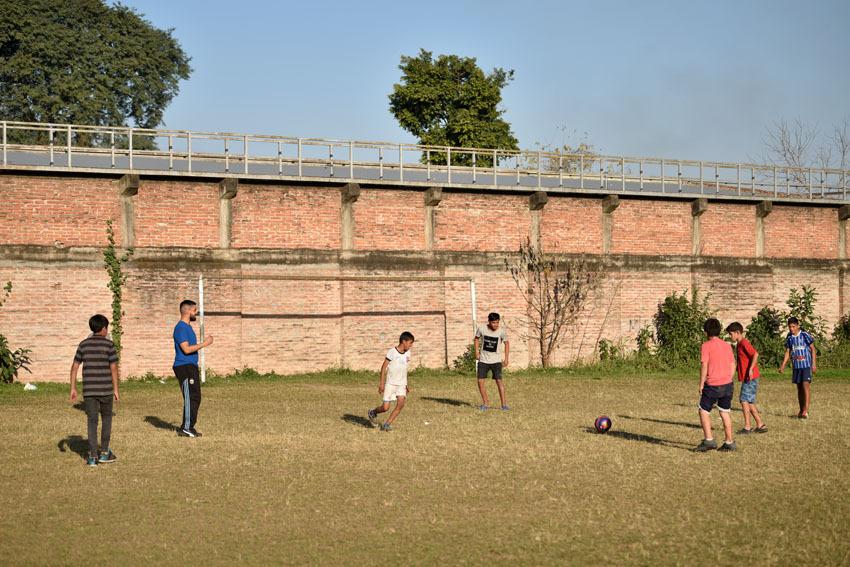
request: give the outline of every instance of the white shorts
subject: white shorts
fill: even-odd
[[[385,384],[383,396],[383,401],[388,402],[395,401],[399,397],[406,397],[407,393],[407,385],[401,385]]]

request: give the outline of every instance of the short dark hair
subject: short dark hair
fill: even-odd
[[[403,332],[402,332],[399,338],[399,343],[406,341],[415,341],[414,336],[413,334],[407,331]]]
[[[488,320],[489,322],[496,321],[500,320],[500,314],[495,312],[492,312],[488,314]]]
[[[92,316],[89,320],[89,326],[90,330],[94,333],[98,333],[104,328],[108,327],[109,323],[108,319],[104,316],[100,314],[97,314]]]
[[[185,299],[180,303],[179,310],[182,314],[184,307],[192,307],[196,305],[197,304],[193,301],[188,299]]]
[[[799,321],[797,317],[792,316],[787,319],[787,324],[795,324],[799,325]]]
[[[716,318],[713,317],[706,320],[702,328],[709,337],[719,337],[722,327],[720,321]]]
[[[728,325],[725,330],[728,333],[734,332],[743,333],[744,330],[742,325],[740,323],[736,321]]]

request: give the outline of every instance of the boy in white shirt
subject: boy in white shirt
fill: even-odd
[[[391,401],[396,401],[396,405],[390,415],[381,426],[382,431],[392,431],[392,424],[405,405],[406,397],[409,390],[407,383],[407,372],[410,359],[410,350],[414,342],[414,336],[409,332],[405,331],[400,336],[398,345],[390,349],[387,353],[381,369],[378,391],[383,397],[383,403],[379,406],[368,411],[368,419],[373,426],[377,424],[377,415],[389,410]]]

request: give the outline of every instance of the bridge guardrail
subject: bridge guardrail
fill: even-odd
[[[368,181],[454,185],[496,189],[519,188],[548,191],[593,189],[611,191],[718,196],[747,196],[809,201],[815,200],[846,201],[849,170],[818,168],[799,168],[762,164],[601,155],[592,153],[568,153],[431,146],[413,144],[164,129],[147,129],[2,121],[2,166],[163,173],[215,173],[267,178]]]

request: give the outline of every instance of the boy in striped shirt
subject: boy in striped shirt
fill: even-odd
[[[796,317],[790,317],[788,321],[789,333],[785,342],[785,355],[778,372],[782,373],[790,358],[792,365],[792,383],[797,386],[798,400],[800,410],[797,417],[801,419],[807,419],[810,399],[810,387],[812,376],[816,371],[816,352],[814,344],[814,338],[808,333],[801,329],[799,321]]]
[[[119,401],[117,353],[111,340],[107,338],[108,320],[105,316],[98,314],[90,317],[89,326],[92,334],[80,343],[75,354],[70,373],[70,398],[72,402],[77,399],[76,378],[79,367],[83,365],[83,394],[88,422],[89,455],[86,462],[90,466],[95,466],[99,463],[109,463],[117,460],[110,448],[111,426],[113,411],[113,397],[115,402]],[[100,453],[98,456],[97,432],[99,415],[102,420]]]

